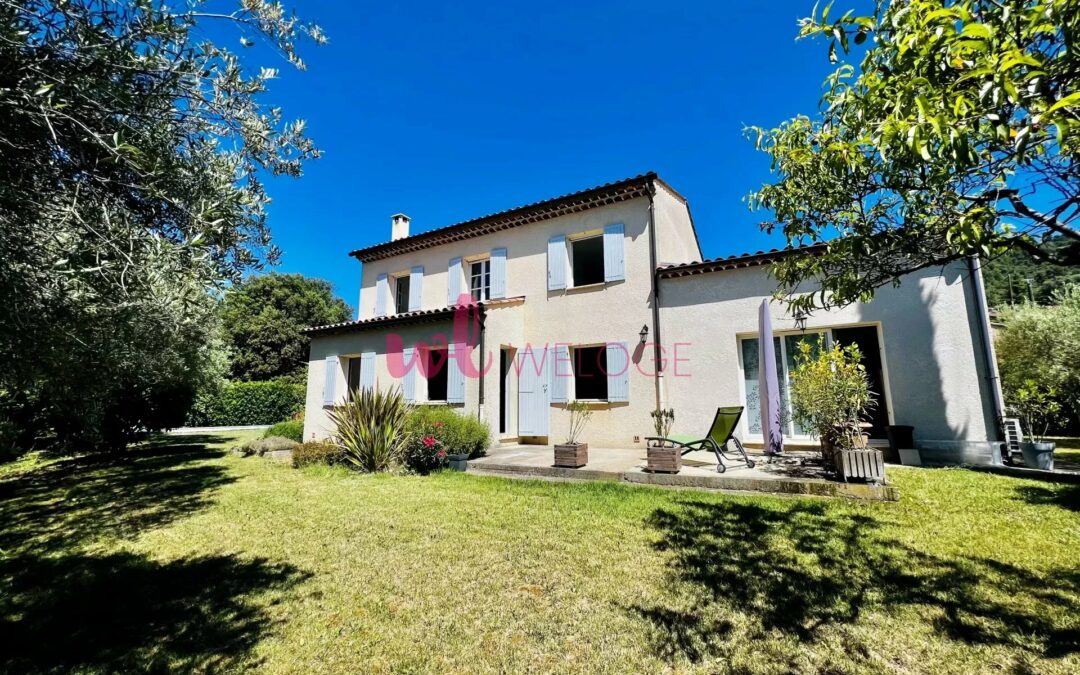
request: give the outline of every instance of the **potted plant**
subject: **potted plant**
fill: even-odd
[[[813,430],[820,440],[823,456],[827,464],[834,465],[844,478],[856,477],[884,480],[884,459],[880,450],[869,448],[864,419],[875,404],[858,347],[854,345],[842,346],[836,343],[827,349],[820,337],[816,347],[805,341],[800,344],[790,390],[794,418],[802,427]]]
[[[566,442],[554,445],[555,461],[555,467],[578,468],[586,465],[588,460],[588,448],[587,443],[579,442],[579,437],[593,412],[584,401],[572,401],[565,406],[570,415],[570,425]]]
[[[1053,471],[1053,456],[1057,443],[1045,440],[1051,424],[1059,421],[1062,409],[1060,404],[1056,399],[1056,393],[1054,389],[1041,384],[1032,379],[1028,379],[1011,393],[1012,400],[1010,407],[1016,416],[1020,418],[1032,440],[1021,445],[1021,450],[1025,467]]]
[[[681,449],[666,441],[669,436],[674,419],[674,409],[657,409],[650,413],[653,421],[656,436],[648,440],[647,451],[647,468],[651,472],[678,473],[681,469]]]

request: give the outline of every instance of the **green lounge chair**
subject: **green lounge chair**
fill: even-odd
[[[733,435],[744,409],[743,405],[718,408],[710,430],[706,438],[696,439],[690,435],[673,435],[667,438],[653,437],[648,437],[646,441],[657,441],[677,447],[682,448],[681,453],[685,454],[695,450],[711,450],[715,455],[718,462],[717,471],[721,473],[727,470],[723,460],[732,461],[725,453],[728,449],[727,442],[733,442],[736,448],[749,468],[754,468],[755,462],[748,457],[740,440]]]

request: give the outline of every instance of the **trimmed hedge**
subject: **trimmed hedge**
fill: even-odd
[[[187,426],[232,426],[273,424],[292,417],[304,409],[306,389],[304,385],[280,381],[261,382],[229,382],[216,392],[198,396],[188,416]]]

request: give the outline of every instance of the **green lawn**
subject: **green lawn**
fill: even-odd
[[[1055,457],[1055,464],[1074,470],[1080,471],[1080,439],[1076,438],[1059,438],[1050,439],[1056,441],[1057,445],[1054,455]]]
[[[24,459],[0,473],[0,631],[7,646],[0,653],[1,671],[225,670],[257,667],[274,672],[560,671],[919,672],[1078,672],[1080,662],[1080,488],[957,470],[895,469],[890,475],[903,493],[898,504],[738,496],[613,485],[515,481],[447,473],[430,477],[361,476],[333,469],[296,470],[264,459],[231,457],[220,450],[237,436],[171,438],[118,462]]]

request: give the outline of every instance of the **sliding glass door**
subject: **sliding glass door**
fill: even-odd
[[[879,404],[868,421],[872,423],[871,438],[884,438],[888,419],[887,404],[884,393],[884,378],[876,326],[859,326],[846,328],[808,330],[804,332],[779,335],[774,335],[774,346],[777,358],[777,375],[781,398],[781,420],[784,433],[790,437],[810,437],[811,431],[800,427],[794,420],[791,412],[790,391],[791,377],[801,356],[801,344],[809,345],[811,356],[816,355],[820,344],[829,347],[835,341],[842,345],[857,344],[863,356],[863,363],[866,368],[871,388]],[[748,337],[740,340],[740,349],[742,358],[747,426],[748,434],[761,435],[759,386],[758,337]]]

